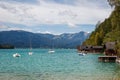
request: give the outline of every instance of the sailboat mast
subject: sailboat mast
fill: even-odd
[[[31,40],[32,42],[31,37],[32,36],[29,36],[30,46],[30,52],[32,49],[32,45]]]

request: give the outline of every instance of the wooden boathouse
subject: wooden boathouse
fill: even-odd
[[[101,56],[97,58],[99,59],[98,60],[101,62],[116,62],[117,56]]]
[[[116,62],[117,58],[117,53],[114,48],[115,48],[115,42],[107,42],[105,45],[105,51],[104,52],[105,56],[102,56],[98,57],[98,60],[102,62]]]

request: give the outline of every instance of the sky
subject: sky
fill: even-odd
[[[92,32],[95,28],[95,26],[99,20],[101,23],[106,18],[108,18],[112,10],[110,6],[108,5],[107,0],[0,0],[0,31],[13,30],[23,30],[32,32],[37,33],[48,33],[55,34],[70,33],[74,33],[82,31],[88,32]]]

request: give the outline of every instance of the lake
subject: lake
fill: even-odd
[[[52,54],[48,53],[48,49],[33,49],[33,54],[32,56],[28,55],[29,49],[4,49],[6,50],[1,49],[0,52],[0,80],[120,80],[120,64],[114,63],[107,63],[99,62],[98,60],[98,56],[102,55],[100,54],[93,54],[91,53],[84,56],[79,56],[76,49],[55,49],[55,53]],[[15,53],[18,53],[22,56],[14,58],[12,55]]]

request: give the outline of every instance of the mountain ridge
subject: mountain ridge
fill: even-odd
[[[91,33],[87,33],[82,31],[78,33],[64,33],[59,35],[47,34],[49,33],[45,34],[39,33],[34,33],[21,30],[13,30],[9,31],[1,31],[0,34],[0,44],[9,44],[13,45],[17,48],[29,48],[30,43],[30,39],[31,39],[32,47],[35,48],[52,48],[54,46],[56,48],[76,48],[76,46],[82,43],[90,34]]]

